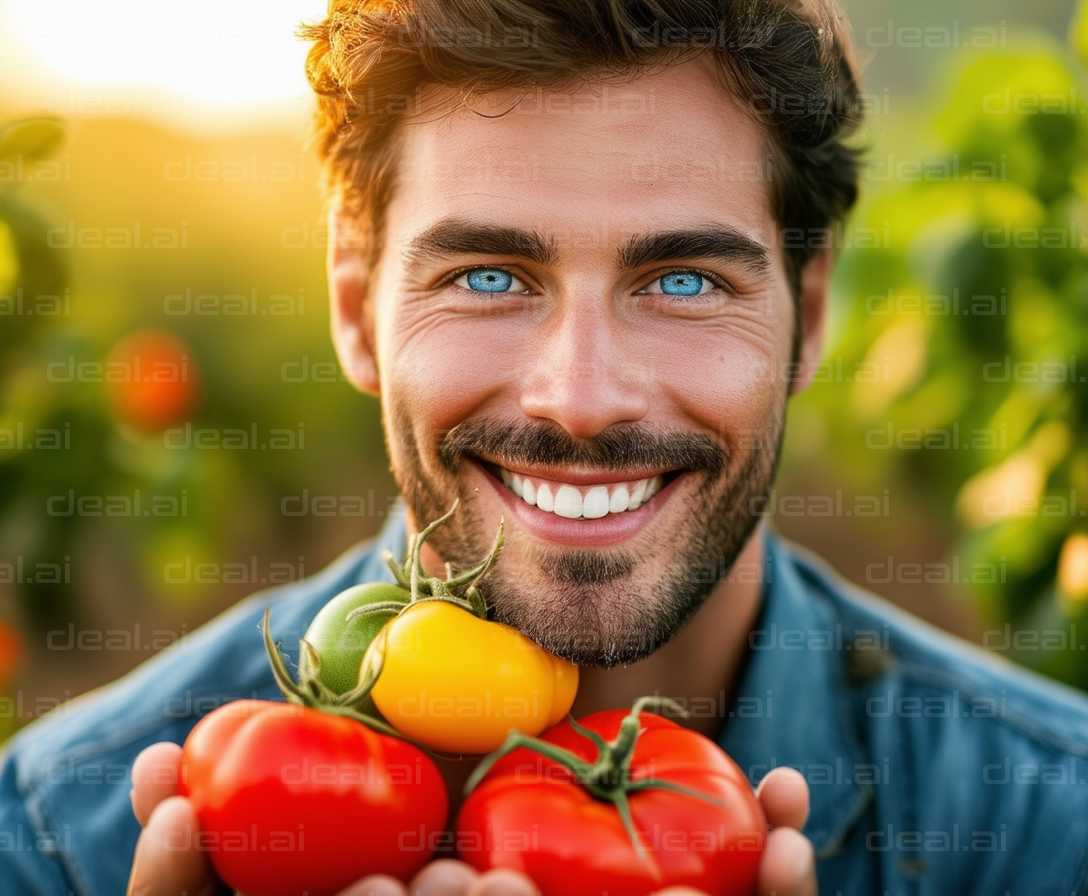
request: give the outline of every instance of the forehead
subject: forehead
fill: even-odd
[[[769,199],[770,163],[762,129],[721,84],[711,61],[703,57],[644,74],[623,83],[584,84],[565,89],[504,90],[490,93],[450,113],[458,95],[447,87],[425,92],[421,106],[402,127],[396,189],[386,217],[391,236],[411,233],[442,217],[453,216],[508,225],[528,226],[553,234],[596,234],[609,245],[624,234],[669,225],[725,223],[765,243],[773,224]]]

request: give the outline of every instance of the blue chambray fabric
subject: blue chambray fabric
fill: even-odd
[[[815,845],[822,896],[929,896],[1080,896],[1088,892],[1088,698],[1010,665],[930,627],[840,580],[817,560],[768,532],[762,609],[736,693],[715,707],[692,704],[691,710],[727,715],[720,743],[756,784],[774,766],[798,767],[811,785],[811,812],[805,831]],[[141,749],[162,739],[181,743],[200,717],[225,701],[247,697],[281,699],[268,667],[258,627],[265,606],[273,606],[272,634],[296,663],[298,640],[320,608],[338,592],[358,582],[391,579],[380,556],[384,547],[401,554],[407,537],[402,510],[397,510],[375,541],[355,547],[314,578],[255,594],[120,680],[33,723],[7,744],[0,767],[0,896],[114,896],[124,892],[139,829],[129,805],[130,766]]]

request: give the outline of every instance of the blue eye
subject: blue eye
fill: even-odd
[[[515,279],[508,271],[496,268],[476,268],[463,275],[467,288],[474,291],[490,293],[504,293],[510,291]]]
[[[683,272],[675,272],[664,275],[659,279],[661,286],[661,292],[668,295],[688,296],[697,295],[703,290],[704,278],[695,272],[685,271]]]

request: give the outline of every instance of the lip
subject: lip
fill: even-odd
[[[634,482],[681,471],[668,468],[660,468],[624,471],[604,471],[581,470],[566,468],[560,471],[554,468],[540,467],[516,467],[498,463],[482,457],[472,457],[471,459],[491,474],[490,466],[501,466],[508,471],[537,480],[557,484],[568,484],[578,486],[606,485],[624,482]]]
[[[650,500],[634,511],[627,511],[592,520],[563,518],[530,505],[513,494],[491,470],[477,458],[469,458],[468,462],[481,473],[513,515],[532,535],[544,541],[571,547],[596,548],[613,546],[627,541],[640,532],[658,512],[671,495],[675,485],[690,474],[686,471],[680,472],[663,486]],[[597,478],[592,482],[602,484],[609,481],[627,481],[625,473],[621,478],[611,479]],[[572,484],[580,484],[573,480],[565,479]]]

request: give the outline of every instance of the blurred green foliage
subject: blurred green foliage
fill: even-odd
[[[923,513],[936,522],[954,518],[959,533],[950,558],[953,590],[967,591],[979,601],[987,623],[998,627],[989,645],[1066,682],[1088,686],[1088,493],[1088,131],[1083,63],[1088,60],[1088,6],[1081,4],[1066,48],[1040,35],[1016,33],[1005,48],[968,50],[938,76],[931,114],[892,135],[879,136],[862,185],[866,195],[853,224],[888,234],[881,248],[844,252],[837,272],[836,336],[829,350],[854,377],[810,391],[800,402],[823,416],[844,476],[875,488],[892,481],[909,482]],[[935,585],[949,574],[932,570]]]
[[[0,291],[4,296],[0,346],[0,430],[5,438],[0,455],[0,519],[11,536],[13,527],[33,531],[39,514],[22,505],[35,500],[46,481],[69,475],[64,463],[51,465],[52,453],[36,457],[19,450],[20,437],[53,423],[62,432],[64,410],[28,365],[28,349],[50,336],[50,324],[61,315],[67,276],[66,267],[59,253],[47,246],[48,224],[20,201],[20,189],[25,183],[16,173],[30,164],[49,156],[63,140],[64,128],[59,121],[44,118],[13,122],[0,130],[0,163],[12,176],[0,180]],[[41,557],[54,555],[70,535],[70,521],[64,520],[37,535],[29,556],[19,558],[34,567]],[[51,586],[28,581],[21,575],[28,608],[49,606],[51,601],[38,599]],[[66,463],[66,457],[55,458]]]
[[[130,620],[156,605],[183,610],[171,620],[199,618],[262,586],[316,571],[353,541],[377,529],[389,487],[377,405],[337,376],[328,331],[316,162],[303,154],[293,133],[214,141],[168,134],[146,121],[107,118],[73,123],[60,160],[60,124],[41,121],[12,123],[4,137],[50,126],[53,138],[32,147],[7,141],[17,157],[0,171],[0,560],[7,585],[14,588],[32,645],[50,628],[104,626],[104,619]],[[203,382],[201,400],[188,425],[210,433],[211,450],[199,450],[182,421],[168,440],[162,431],[141,431],[115,416],[103,367],[122,338],[151,329],[173,332],[189,346],[188,370]],[[361,496],[367,501],[364,514],[327,520],[281,513],[282,501],[309,494]],[[223,172],[244,164],[245,178],[193,179],[194,160]],[[218,304],[210,316],[192,307],[198,295]],[[69,513],[73,499],[88,498],[90,513]],[[302,377],[303,361],[334,373]],[[291,178],[272,185],[262,180],[286,170]],[[198,564],[210,564],[208,575],[192,574]]]

